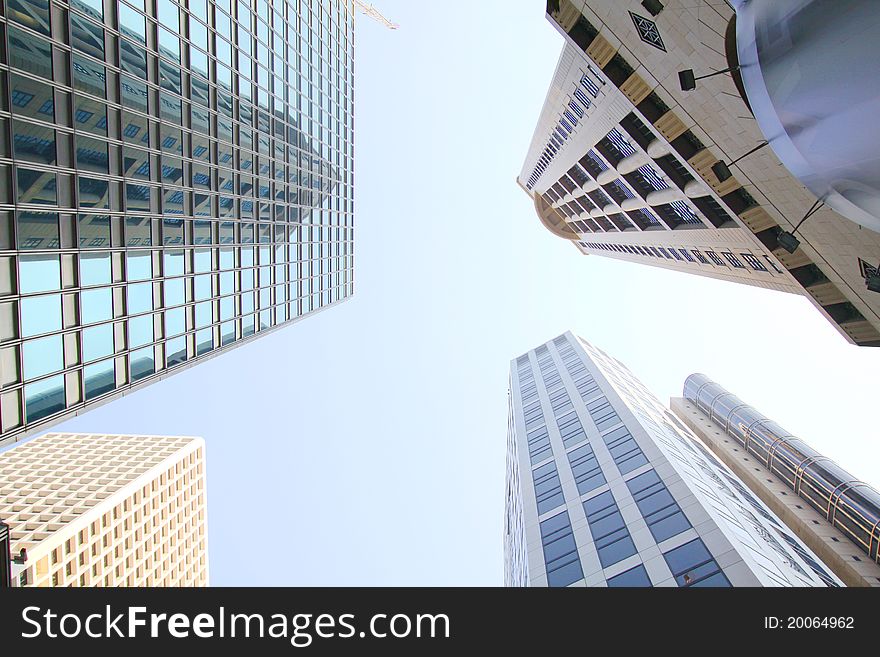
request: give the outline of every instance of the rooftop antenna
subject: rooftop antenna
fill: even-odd
[[[363,0],[355,0],[355,5],[359,11],[372,19],[382,24],[389,29],[394,30],[398,29],[399,25],[389,20],[371,4]]]

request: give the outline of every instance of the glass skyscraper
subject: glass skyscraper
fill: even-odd
[[[667,408],[658,401],[620,362],[568,332],[511,361],[505,544],[505,583],[509,586],[591,586],[624,587],[673,586],[840,586],[840,580]]]
[[[7,0],[0,23],[0,443],[19,438],[89,406],[344,299],[353,294],[353,5],[351,1],[211,0]]]

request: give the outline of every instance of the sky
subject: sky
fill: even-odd
[[[375,0],[378,8],[401,27],[393,32],[359,15],[356,40],[355,294],[352,299],[52,428],[56,431],[196,435],[206,439],[210,579],[212,585],[439,585],[497,586],[503,584],[503,525],[509,360],[570,329],[625,363],[661,400],[680,395],[687,374],[702,371],[862,479],[880,488],[880,463],[872,382],[880,361],[880,350],[852,346],[802,297],[586,255],[541,227],[530,200],[515,183],[564,41],[544,18],[544,0],[437,2]]]

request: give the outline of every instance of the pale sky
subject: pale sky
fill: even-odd
[[[697,370],[705,373],[865,481],[880,486],[872,375],[879,370],[880,350],[850,346],[805,298],[581,254],[540,226],[530,200],[515,183],[564,41],[544,18],[545,1],[427,2],[377,0],[378,9],[402,27],[391,32],[359,15],[356,45],[356,290],[353,299],[53,428],[52,430],[201,435],[207,442],[210,570],[212,585],[501,585],[508,371],[510,359],[570,329],[622,361],[663,401],[680,394],[685,376]]]

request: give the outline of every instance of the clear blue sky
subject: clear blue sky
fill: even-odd
[[[356,51],[356,293],[352,300],[58,426],[53,430],[200,435],[207,440],[210,568],[213,585],[501,585],[508,360],[570,328],[621,360],[663,400],[680,393],[685,376],[702,370],[867,481],[880,486],[873,377],[880,364],[880,351],[849,346],[805,299],[597,257],[586,257],[541,227],[528,199],[515,183],[563,42],[544,17],[544,0],[441,2],[377,0],[377,7],[402,26],[394,33],[359,15]]]

